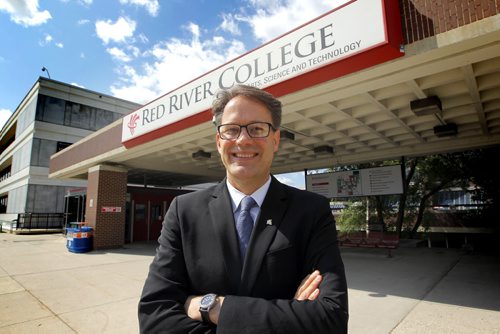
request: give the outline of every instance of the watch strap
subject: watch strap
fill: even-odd
[[[209,317],[209,310],[204,310],[200,309],[200,311],[203,322],[207,323],[211,323],[211,321]]]

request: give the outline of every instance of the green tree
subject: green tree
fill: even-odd
[[[405,217],[406,205],[408,194],[408,190],[410,186],[410,182],[415,172],[418,160],[418,158],[414,158],[407,160],[403,157],[401,159],[401,164],[403,167],[402,177],[403,187],[403,193],[399,196],[397,217],[396,222],[396,232],[400,238],[401,236],[402,228]],[[406,167],[406,163],[408,163],[408,167]]]
[[[342,214],[337,218],[337,226],[341,232],[349,232],[360,231],[366,227],[366,205],[362,202],[353,202],[342,210]]]
[[[460,187],[464,188],[468,183],[470,176],[466,174],[467,169],[466,167],[470,162],[472,156],[470,152],[461,152],[459,153],[454,153],[434,155],[428,156],[418,161],[415,167],[414,177],[411,182],[407,194],[407,200],[414,203],[418,203],[418,208],[415,223],[410,233],[410,238],[413,238],[421,224],[430,198],[441,190],[452,187]]]

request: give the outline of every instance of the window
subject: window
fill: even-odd
[[[11,166],[9,165],[1,171],[0,172],[0,182],[10,177],[11,175]]]
[[[64,120],[66,104],[66,101],[56,98],[48,96],[39,95],[37,110],[36,119],[41,121],[58,124],[64,124]]]
[[[36,120],[46,122],[63,125],[71,127],[94,131],[98,130],[107,125],[122,117],[121,114],[107,110],[89,106],[39,94],[37,107]]]
[[[70,146],[71,145],[73,144],[71,143],[70,143],[58,141],[57,143],[56,152],[58,152]]]
[[[152,205],[151,208],[151,220],[154,221],[158,220],[162,220],[161,205]]]
[[[0,213],[5,213],[7,212],[8,196],[9,195],[3,195],[5,196],[0,196]]]
[[[145,218],[145,206],[146,205],[137,203],[135,206],[135,220],[144,220]]]
[[[117,114],[110,111],[99,109],[98,108],[96,112],[95,123],[95,130],[98,130],[109,124],[111,124],[114,120],[113,114]]]
[[[72,127],[80,128],[85,129],[93,129],[91,123],[92,116],[93,108],[75,103],[68,102],[66,109],[66,118],[65,125]]]

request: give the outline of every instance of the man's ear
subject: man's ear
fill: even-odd
[[[221,153],[220,142],[221,141],[219,133],[216,133],[216,143],[218,152]]]

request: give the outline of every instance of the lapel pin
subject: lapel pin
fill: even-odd
[[[266,223],[267,225],[271,226],[272,224],[272,220],[270,219],[268,219]]]

